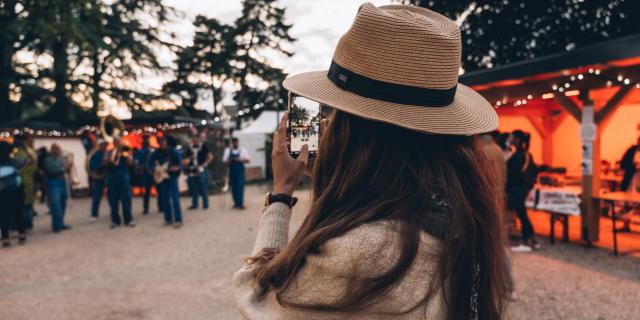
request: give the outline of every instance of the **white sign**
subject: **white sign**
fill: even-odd
[[[532,190],[527,199],[527,207],[550,212],[571,215],[580,215],[580,196],[577,190],[563,188],[537,188]],[[536,191],[538,195],[537,203],[534,202]]]
[[[580,129],[580,136],[582,140],[586,142],[589,141],[594,141],[596,137],[596,125],[593,123],[582,123]]]

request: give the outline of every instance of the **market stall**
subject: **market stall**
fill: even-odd
[[[570,51],[485,70],[464,74],[459,80],[479,92],[493,104],[500,117],[500,131],[524,130],[532,134],[531,151],[537,163],[553,168],[564,168],[562,182],[579,181],[581,198],[582,238],[588,243],[598,240],[601,203],[596,197],[603,188],[611,188],[620,178],[616,164],[627,148],[635,144],[640,132],[640,58],[640,34],[591,45]]]

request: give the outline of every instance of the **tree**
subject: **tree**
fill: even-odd
[[[16,0],[6,0],[0,3],[0,31],[0,121],[8,121],[15,120],[18,116],[15,104],[10,97],[11,93],[11,87],[15,85],[16,80],[16,76],[13,65],[13,58],[19,44],[20,12],[25,8]]]
[[[62,121],[95,118],[102,101],[109,98],[135,109],[148,104],[155,99],[164,98],[163,92],[152,92],[141,87],[137,82],[141,76],[163,71],[167,68],[160,65],[156,54],[157,50],[172,46],[166,39],[172,40],[172,35],[163,33],[162,28],[175,11],[158,0],[123,0],[103,1],[81,0],[21,0],[24,18],[18,21],[22,53],[34,56],[33,60],[21,66],[14,63],[14,74],[25,74],[22,78],[18,77],[20,89],[34,94],[29,95],[23,94],[22,104],[37,102],[47,106],[48,111],[40,118],[48,120]],[[39,64],[34,61],[40,57],[51,58],[51,63]]]
[[[222,99],[222,86],[229,78],[231,72],[230,55],[234,47],[233,39],[230,26],[221,23],[216,19],[198,15],[193,23],[196,29],[193,44],[180,50],[175,61],[177,65],[176,78],[165,86],[165,90],[180,96],[182,101],[181,106],[193,112],[201,91],[209,89],[213,98],[213,117],[218,116],[215,104]]]
[[[130,108],[136,110],[148,104],[155,99],[165,98],[161,92],[150,92],[138,85],[140,77],[144,74],[160,73],[168,70],[168,67],[161,65],[157,56],[156,52],[165,48],[175,51],[176,47],[171,41],[176,37],[172,34],[164,32],[162,28],[177,13],[174,9],[163,4],[162,0],[117,0],[109,4],[102,3],[98,12],[94,12],[91,21],[93,28],[89,28],[86,36],[88,53],[87,59],[91,61],[93,72],[91,80],[87,81],[92,89],[92,106],[94,114],[99,110],[102,93],[116,100],[123,102]]]
[[[640,26],[636,22],[640,16],[640,2],[629,0],[519,0],[446,1],[426,0],[398,0],[398,2],[410,3],[437,11],[460,23],[463,40],[463,68],[467,71],[488,68],[569,50],[609,39],[640,32]]]
[[[238,114],[240,118],[257,115],[264,107],[279,109],[283,106],[286,100],[286,93],[280,85],[286,76],[282,69],[271,66],[267,58],[269,53],[279,54],[288,57],[294,55],[284,47],[296,40],[289,33],[291,26],[284,21],[285,9],[277,5],[277,0],[242,0],[242,14],[234,23],[235,28],[232,32],[235,46],[231,56],[231,76],[233,81],[238,84],[239,89],[234,98],[237,102],[240,110]]]

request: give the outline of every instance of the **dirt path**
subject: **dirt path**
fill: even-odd
[[[106,203],[102,208],[101,216],[97,222],[89,222],[89,199],[76,199],[67,219],[74,229],[56,235],[49,231],[49,217],[45,215],[36,220],[36,227],[27,245],[0,251],[0,319],[115,319],[241,319],[236,310],[231,289],[231,278],[252,246],[264,193],[268,191],[267,187],[253,186],[247,189],[247,211],[230,210],[230,195],[212,197],[212,208],[208,211],[185,211],[185,226],[179,230],[163,227],[161,216],[153,211],[148,217],[140,215],[140,199],[134,199],[137,228],[110,230]],[[631,257],[613,258],[609,252],[599,249],[585,249],[574,244],[552,245],[534,254],[521,254],[514,257],[514,269],[520,300],[511,307],[512,319],[634,319],[640,312],[640,259]],[[297,208],[292,229],[300,223],[307,199],[302,191],[301,205]],[[44,207],[38,207],[39,212],[44,213]],[[183,209],[188,202],[184,197]]]

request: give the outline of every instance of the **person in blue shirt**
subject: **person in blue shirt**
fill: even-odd
[[[108,143],[103,140],[98,141],[99,148],[90,156],[88,167],[91,180],[92,194],[91,221],[95,221],[99,215],[99,208],[105,186],[106,167],[103,161],[107,151]]]
[[[43,160],[42,169],[46,177],[47,187],[47,201],[52,220],[52,229],[55,234],[72,228],[68,225],[64,221],[67,206],[68,188],[66,177],[67,173],[71,167],[71,163],[66,161],[62,154],[62,150],[58,144],[55,143],[51,145],[51,151]]]
[[[142,184],[144,188],[143,201],[143,213],[144,215],[148,214],[149,210],[149,204],[151,193],[151,189],[153,185],[153,176],[148,165],[149,158],[154,151],[151,147],[149,143],[149,136],[144,136],[142,141],[142,145],[141,149],[136,152],[135,157],[135,169],[138,175],[142,176]],[[162,208],[160,202],[158,199],[158,208]]]
[[[23,245],[26,241],[26,224],[24,212],[24,190],[23,181],[19,171],[12,160],[11,157],[13,146],[4,141],[0,141],[0,202],[2,205],[2,210],[0,210],[0,230],[2,241],[2,247],[10,247],[10,231],[12,227],[18,230],[19,234],[18,242]]]
[[[104,163],[107,167],[107,176],[106,180],[108,189],[108,197],[111,210],[112,229],[121,225],[123,219],[124,226],[135,227],[131,210],[132,195],[129,172],[129,168],[133,163],[133,158],[131,154],[131,149],[118,139],[114,139],[115,148],[105,154]],[[119,212],[121,202],[122,206],[122,221]]]
[[[154,175],[154,179],[158,185],[158,193],[164,213],[165,225],[172,225],[176,228],[180,228],[183,224],[180,203],[180,197],[178,185],[178,180],[182,167],[181,153],[177,150],[177,139],[171,135],[164,138],[157,138],[160,148],[151,154],[148,164]]]
[[[245,210],[244,203],[245,173],[245,164],[250,162],[249,152],[246,149],[239,146],[239,140],[235,136],[232,140],[232,147],[225,149],[223,156],[223,162],[229,166],[229,180],[234,204],[233,209]]]

